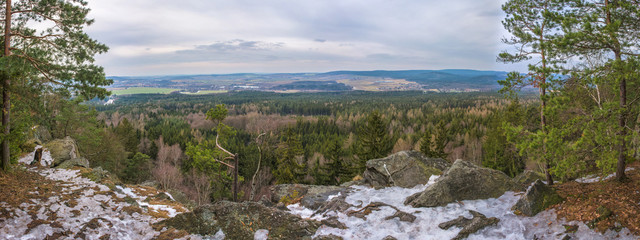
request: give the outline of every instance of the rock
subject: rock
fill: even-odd
[[[43,148],[39,148],[34,151],[34,156],[33,161],[29,164],[31,165],[35,165],[41,162],[43,153]]]
[[[62,139],[56,139],[49,142],[44,145],[45,148],[49,150],[53,159],[53,163],[52,166],[54,167],[60,164],[65,161],[80,157],[76,143],[72,138],[67,136],[66,138]]]
[[[533,171],[527,170],[526,170],[522,173],[521,173],[514,178],[514,181],[526,187],[530,186],[533,183],[537,180],[540,180],[545,181],[546,179],[545,175],[541,173]]]
[[[563,200],[555,191],[554,189],[550,187],[545,184],[540,180],[536,180],[527,190],[525,194],[519,199],[512,209],[513,210],[527,216],[534,216],[552,205],[562,202]]]
[[[335,216],[321,221],[322,224],[327,226],[329,227],[341,229],[347,229],[346,225],[338,220],[337,216]]]
[[[364,179],[359,179],[361,180],[358,180],[346,182],[340,185],[342,187],[349,187],[357,185],[364,185],[365,183]]]
[[[321,205],[312,216],[312,217],[318,214],[321,214],[326,217],[326,213],[329,212],[335,211],[336,212],[345,212],[354,205],[352,205],[346,202],[346,195],[342,195],[337,197],[335,197]]]
[[[312,240],[343,240],[343,238],[342,237],[331,234],[329,235],[322,235],[315,238]]]
[[[428,158],[420,152],[416,151],[401,151],[385,158],[369,160],[366,164],[366,169],[363,175],[365,182],[375,188],[395,186],[410,188],[420,184],[427,184],[431,175],[441,175],[444,170],[451,165],[448,161],[438,158]]]
[[[60,168],[69,169],[73,168],[74,166],[78,166],[86,168],[89,168],[89,162],[86,158],[82,157],[77,157],[79,158],[75,158],[68,160],[67,160],[59,164],[56,168]]]
[[[341,193],[341,195],[345,195],[348,189],[344,187],[336,186],[308,185],[300,184],[282,184],[273,186],[271,189],[272,202],[277,203],[285,200],[294,200],[300,197],[300,203],[301,205],[310,209],[315,210],[319,208],[326,203],[329,197]]]
[[[398,239],[390,235],[387,236],[381,240],[396,240]]]
[[[183,213],[171,218],[155,223],[156,227],[172,227],[179,230],[184,230],[193,234],[198,234],[206,236],[212,236],[220,230],[224,233],[227,239],[253,239],[256,230],[261,229],[269,229],[269,239],[310,239],[314,235],[321,223],[313,220],[308,220],[287,212],[265,206],[255,202],[246,202],[238,203],[226,201],[221,201],[211,205],[207,205],[198,207],[191,212]],[[242,226],[251,226],[250,228]]]
[[[167,189],[168,193],[173,197],[175,201],[180,203],[187,208],[187,209],[192,210],[197,206],[197,204],[186,196],[186,194],[181,191],[173,189]]]
[[[121,181],[115,176],[114,176],[109,172],[105,170],[100,167],[97,167],[90,170],[92,171],[83,173],[80,175],[91,180],[97,183],[101,183],[106,185],[113,189],[116,185],[120,185]]]
[[[503,172],[491,169],[479,167],[469,162],[461,160],[457,160],[434,184],[429,186],[423,192],[417,193],[409,197],[405,201],[405,205],[410,205],[414,207],[428,207],[443,206],[456,201],[495,198],[499,197],[507,191],[522,191],[523,187],[516,183]]]
[[[401,221],[412,223],[415,221],[416,217],[414,215],[401,211],[398,210],[394,215],[386,217],[385,220],[390,220],[397,217]]]
[[[500,220],[494,217],[488,218],[484,215],[478,212],[471,210],[468,211],[473,215],[472,219],[468,219],[462,216],[450,221],[439,224],[438,227],[442,229],[446,230],[454,226],[464,228],[452,239],[462,239],[466,238],[470,235],[484,228],[498,223]]]
[[[157,201],[161,201],[165,200],[170,201],[172,200],[170,196],[163,192],[161,192],[153,196],[148,197],[144,200],[142,201],[146,202]]]
[[[355,217],[363,219],[366,219],[366,216],[370,214],[373,211],[378,211],[383,207],[391,207],[397,210],[398,209],[388,204],[381,202],[373,202],[358,210],[353,210],[349,211],[346,215],[351,217]]]

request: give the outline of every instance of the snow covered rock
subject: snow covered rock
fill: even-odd
[[[184,213],[158,223],[159,227],[166,226],[196,234],[207,236],[211,236],[220,231],[224,232],[227,239],[253,239],[257,231],[261,229],[269,229],[269,239],[310,239],[322,224],[317,221],[304,219],[291,213],[273,208],[267,207],[261,204],[253,202],[246,202],[238,203],[226,201],[221,201],[211,205],[201,206],[188,213]]]
[[[450,166],[449,162],[443,159],[437,158],[428,158],[420,152],[416,151],[401,151],[385,158],[369,160],[366,164],[366,169],[363,175],[365,182],[375,188],[395,186],[410,188],[420,184],[426,184],[432,175],[441,175],[444,170]]]
[[[491,169],[479,167],[469,162],[461,160],[457,160],[434,184],[426,188],[423,192],[414,194],[406,199],[405,204],[415,207],[429,207],[444,206],[450,203],[463,200],[472,200],[479,199],[496,198],[502,195],[507,191],[522,191],[523,187],[515,182],[503,172]]]
[[[463,228],[453,239],[455,240],[467,238],[469,235],[474,233],[488,226],[497,224],[500,220],[495,217],[488,218],[484,215],[476,211],[470,210],[469,212],[474,216],[470,219],[461,216],[453,220],[442,223],[438,225],[438,227],[445,230],[450,228],[454,226]]]
[[[312,185],[296,184],[282,184],[271,187],[272,202],[277,203],[281,201],[285,196],[292,199],[299,198],[302,205],[311,209],[318,209],[328,201],[330,196],[340,193],[345,193],[349,190],[346,187],[334,186]]]
[[[556,204],[564,200],[556,193],[554,189],[550,187],[545,184],[540,180],[536,180],[527,190],[525,194],[521,197],[513,208],[513,210],[527,216],[534,216],[552,205]]]
[[[56,139],[49,142],[44,145],[45,148],[49,150],[53,159],[54,159],[53,166],[57,166],[65,161],[80,157],[78,152],[78,148],[75,140],[68,136],[63,139]]]
[[[89,162],[86,158],[82,157],[77,157],[79,158],[74,158],[63,162],[58,165],[57,168],[61,168],[70,169],[74,167],[74,166],[78,166],[86,168],[89,168]]]
[[[514,178],[514,181],[524,186],[529,186],[537,180],[542,180],[542,181],[546,180],[546,178],[544,174],[537,172],[529,170],[525,170],[525,171],[518,175]]]

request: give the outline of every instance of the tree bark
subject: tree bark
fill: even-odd
[[[236,153],[234,157],[234,170],[233,189],[233,198],[234,202],[238,202],[237,198],[238,190],[238,159],[239,161],[238,153]]]
[[[10,160],[10,149],[9,145],[10,125],[10,94],[9,89],[11,85],[10,75],[5,71],[3,82],[3,101],[2,118],[2,122],[4,138],[2,142],[2,168],[5,172],[9,168]],[[11,34],[11,15],[12,7],[11,0],[6,0],[5,24],[4,41],[4,52],[3,57],[9,57],[11,54],[10,48]]]

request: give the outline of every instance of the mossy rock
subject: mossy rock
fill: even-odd
[[[238,203],[226,201],[221,201],[211,205],[200,206],[191,212],[179,214],[173,218],[167,219],[156,224],[157,228],[164,226],[186,231],[193,234],[199,234],[205,236],[214,236],[219,230],[223,231],[227,239],[253,239],[255,232],[259,229],[269,229],[269,239],[310,239],[322,224],[317,221],[305,219],[291,213],[273,208],[267,207],[259,203],[253,202],[246,202]]]
[[[558,195],[554,189],[550,187],[545,184],[540,180],[536,180],[527,190],[525,194],[520,198],[516,204],[512,209],[516,212],[528,216],[534,216],[540,212],[543,211],[551,206],[559,203],[565,200],[562,197]]]
[[[78,152],[78,148],[75,140],[70,137],[67,137],[63,139],[56,139],[49,142],[44,145],[45,148],[49,150],[54,161],[53,160],[52,166],[57,166],[65,161],[80,157],[80,155]]]
[[[417,185],[428,183],[429,179],[432,175],[440,175],[451,165],[448,161],[438,158],[429,158],[420,152],[416,151],[402,151],[384,158],[369,160],[366,164],[366,169],[363,175],[365,182],[375,188],[397,186],[407,188],[411,188]]]
[[[479,167],[472,163],[458,159],[434,184],[429,186],[425,191],[412,195],[405,200],[405,204],[415,207],[430,207],[443,206],[457,201],[483,199],[500,197],[507,191],[520,191],[525,188],[515,182],[503,172],[491,169]]]

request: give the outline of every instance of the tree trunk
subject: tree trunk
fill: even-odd
[[[3,89],[3,101],[2,118],[2,122],[4,138],[2,142],[2,168],[5,172],[9,168],[10,160],[10,149],[9,145],[10,125],[10,94],[9,89],[11,85],[10,77],[9,73],[5,72],[4,74]],[[12,9],[11,0],[6,0],[5,24],[4,41],[4,52],[3,57],[9,57],[11,54],[10,50],[11,32],[11,14]]]
[[[236,153],[234,157],[234,170],[233,189],[233,200],[234,202],[238,202],[237,198],[238,190],[238,159],[239,161],[238,153]]]
[[[627,112],[626,105],[626,79],[623,78],[620,83],[620,104],[621,112],[619,118],[620,135],[621,141],[619,145],[619,154],[618,158],[616,176],[616,180],[621,181],[626,179],[625,171],[626,167],[626,137],[627,133],[626,126],[626,110]]]

